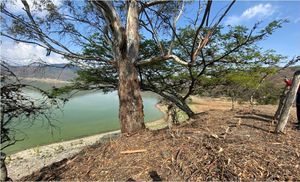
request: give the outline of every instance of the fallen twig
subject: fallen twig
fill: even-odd
[[[141,150],[133,150],[121,151],[120,154],[126,154],[139,153],[145,152],[148,150],[143,149],[139,149]]]

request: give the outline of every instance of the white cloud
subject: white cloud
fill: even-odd
[[[230,25],[236,25],[242,22],[243,21],[253,19],[255,18],[260,20],[274,14],[276,8],[269,3],[265,4],[259,4],[249,8],[244,11],[243,12],[240,16],[229,16],[225,22],[225,24]]]
[[[250,8],[244,11],[241,17],[243,18],[250,19],[257,16],[260,17],[264,17],[272,15],[274,13],[274,9],[272,5],[269,3],[265,4],[260,4]]]
[[[19,13],[20,14],[25,13],[23,9],[24,9],[24,6],[21,0],[8,0],[7,3],[5,3],[6,8],[11,12],[15,13]],[[39,11],[35,5],[33,4],[37,3],[40,4],[40,0],[27,0],[27,2],[31,10],[34,15],[39,17],[43,17],[47,15],[47,12],[45,11]],[[63,1],[64,0],[52,0],[52,3],[56,6],[58,7],[62,5]]]
[[[15,64],[22,65],[31,63],[40,60],[47,63],[51,64],[64,63],[68,62],[68,61],[64,59],[59,55],[55,53],[51,53],[50,56],[46,56],[47,51],[43,48],[35,45],[23,43],[17,43],[10,41],[3,41],[1,45],[1,51],[0,53],[2,58],[5,58],[10,61],[11,64]]]

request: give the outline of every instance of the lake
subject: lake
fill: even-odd
[[[118,107],[119,105],[117,92],[112,92],[104,95],[102,92],[86,92],[79,94],[68,101],[62,109],[63,112],[55,109],[52,122],[57,127],[53,128],[49,127],[46,120],[42,118],[35,120],[33,125],[24,124],[22,121],[17,121],[16,130],[17,128],[18,138],[24,138],[24,140],[18,142],[14,145],[9,147],[4,151],[8,154],[11,154],[23,150],[34,147],[48,144],[56,142],[69,140],[86,136],[89,136],[101,133],[120,129],[118,118]],[[155,105],[159,99],[156,95],[149,93],[142,93],[143,97],[145,117],[146,122],[157,120],[163,117],[163,113],[156,108]],[[39,95],[33,92],[29,92],[29,95],[35,97]]]

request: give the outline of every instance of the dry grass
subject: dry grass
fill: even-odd
[[[173,128],[172,130],[166,129],[155,131],[146,131],[130,136],[123,136],[114,140],[101,143],[85,149],[79,154],[73,157],[54,164],[21,179],[22,180],[71,180],[90,181],[99,180],[103,181],[122,180],[166,180],[170,181],[179,180],[267,180],[300,180],[300,131],[295,129],[293,123],[294,117],[292,117],[287,128],[285,135],[276,135],[272,132],[275,126],[272,122],[272,115],[275,109],[275,106],[258,106],[254,113],[249,113],[247,108],[235,112],[231,111],[219,102],[215,102],[215,107],[211,102],[208,110],[198,115],[197,119],[178,127]],[[141,150],[139,149],[147,150],[139,153],[122,154],[123,151],[134,150]]]

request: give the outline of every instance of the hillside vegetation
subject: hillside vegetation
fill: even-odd
[[[65,64],[57,64],[53,65],[49,65],[27,66],[10,66],[10,69],[19,77],[29,78],[48,79],[53,79],[65,81],[71,80],[77,76],[76,71],[79,69],[75,67],[68,67],[67,68]]]
[[[57,64],[59,65],[38,66],[11,66],[12,71],[18,76],[21,77],[40,78],[44,78],[61,80],[66,81],[71,80],[77,77],[77,73],[76,73],[79,68],[73,67],[65,67],[65,64]],[[277,84],[282,82],[282,80],[285,76],[289,78],[291,78],[293,75],[295,71],[300,69],[300,66],[294,66],[285,69],[279,72],[274,75],[272,75],[266,80],[268,80]]]

